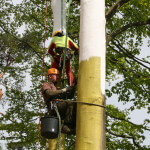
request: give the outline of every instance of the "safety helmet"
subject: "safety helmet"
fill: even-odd
[[[55,31],[52,35],[53,38],[57,33],[61,33],[61,31]]]
[[[48,75],[54,74],[58,75],[59,73],[59,71],[55,68],[50,68],[48,71]]]

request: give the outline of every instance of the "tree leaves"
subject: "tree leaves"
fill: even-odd
[[[149,19],[150,13],[150,0],[106,0],[106,12],[107,56],[107,83],[111,86],[106,91],[106,99],[110,100],[116,93],[118,101],[131,104],[128,110],[120,111],[117,107],[110,105],[107,106],[107,120],[106,124],[107,136],[107,149],[149,149],[149,147],[143,145],[144,138],[144,131],[149,131],[148,127],[150,122],[148,117],[141,125],[137,125],[131,122],[128,116],[130,112],[136,109],[147,108],[148,113],[150,113],[149,100],[150,102],[150,92],[149,94],[150,84],[149,72],[150,66],[149,57],[142,58],[141,52],[147,53],[150,33],[150,23]],[[44,114],[44,105],[40,95],[40,89],[42,72],[43,52],[45,5],[45,1],[29,0],[24,0],[20,3],[15,5],[9,0],[3,0],[0,4],[0,29],[1,33],[0,46],[0,72],[4,73],[3,81],[2,82],[6,89],[6,96],[1,99],[7,101],[8,108],[4,116],[0,118],[0,130],[4,130],[9,135],[1,138],[8,140],[8,145],[10,149],[20,146],[26,147],[28,149],[36,149],[38,132],[37,127],[38,121],[39,103],[43,104],[42,111]],[[79,2],[73,1],[71,5],[71,11],[69,17],[68,30],[69,36],[79,43],[79,25],[80,9]],[[46,39],[52,34],[53,22],[52,18],[53,18],[49,2],[47,21]],[[67,137],[66,144],[68,149],[74,149],[74,143],[75,137]],[[51,63],[50,62],[51,58],[45,53],[44,74],[46,74],[47,70]],[[78,63],[78,58],[75,58],[74,63],[75,76],[77,77]],[[29,79],[26,80],[26,73],[30,74],[31,80],[31,87],[24,87],[28,82]],[[142,51],[143,42],[146,37],[148,39],[147,48]],[[24,31],[21,35],[17,31],[22,27]],[[41,139],[42,149],[45,145],[45,140]]]

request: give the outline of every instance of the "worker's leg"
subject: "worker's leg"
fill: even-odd
[[[67,125],[70,125],[73,129],[75,127],[76,123],[76,103],[70,102],[68,102],[68,104],[65,117],[64,123]]]
[[[54,59],[54,60],[51,65],[52,68],[55,68],[59,70],[59,59]]]
[[[60,102],[56,104],[58,105],[57,106],[61,119],[64,120],[66,113],[67,108],[68,106],[67,102]]]
[[[62,131],[63,133],[71,135],[71,134],[75,134],[76,126],[76,103],[68,102],[68,105],[65,118],[64,121],[64,126],[62,127]]]
[[[70,86],[73,86],[74,82],[74,77],[71,66],[70,65],[70,60],[66,60],[66,72],[69,83]]]

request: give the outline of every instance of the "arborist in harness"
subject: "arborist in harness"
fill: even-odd
[[[53,57],[54,61],[53,61],[51,66],[52,68],[56,68],[60,70],[61,72],[62,68],[62,65],[64,57],[65,54],[65,65],[66,73],[69,83],[70,86],[74,85],[74,77],[70,63],[70,61],[73,55],[72,53],[74,52],[74,54],[78,54],[79,50],[78,46],[68,37],[66,37],[63,33],[59,31],[55,31],[52,37],[53,37],[49,47],[48,49],[48,53]]]
[[[76,104],[70,101],[71,102],[65,101],[58,101],[62,99],[63,99],[69,95],[70,97],[70,93],[73,92],[74,92],[74,88],[71,86],[69,86],[65,88],[61,89],[57,89],[57,83],[59,76],[59,71],[55,68],[50,68],[48,71],[48,82],[43,83],[42,88],[42,94],[44,98],[44,100],[47,106],[48,112],[49,115],[52,116],[57,116],[57,115],[54,109],[52,109],[52,105],[55,103],[57,106],[61,119],[62,120],[64,120],[64,124],[62,127],[62,133],[69,134],[73,134],[75,133],[76,117]]]

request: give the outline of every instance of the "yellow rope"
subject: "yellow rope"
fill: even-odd
[[[46,30],[47,22],[48,8],[48,4],[47,0],[46,1],[45,10],[44,25],[44,32],[43,45],[43,49],[42,64],[42,83],[44,79],[44,63],[45,53],[46,45],[45,47],[46,35]],[[40,146],[40,141],[41,137],[40,132],[41,118],[42,111],[41,113],[42,105],[42,94],[41,92],[41,97],[39,105],[39,121],[38,128],[39,132],[38,137],[38,149],[40,150],[41,144]]]

